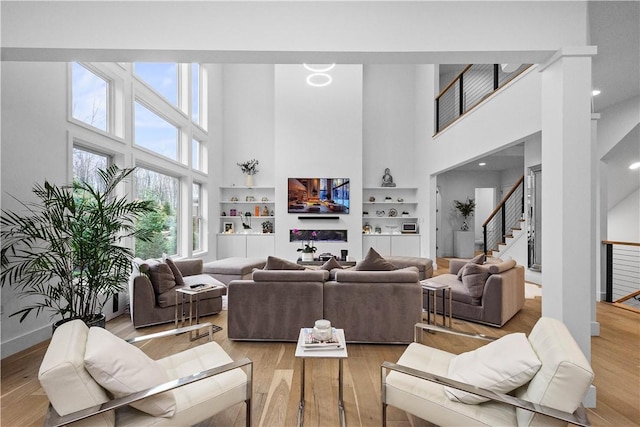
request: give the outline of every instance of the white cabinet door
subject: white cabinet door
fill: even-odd
[[[217,234],[217,259],[222,259],[232,257],[246,257],[247,242],[246,235],[240,234]]]
[[[271,255],[274,255],[275,251],[275,236],[272,234],[250,234],[246,236],[246,257],[257,257],[266,258]]]
[[[363,257],[365,256],[369,249],[371,247],[382,256],[387,256],[391,255],[391,240],[389,235],[381,235],[370,234],[366,235],[363,235]]]
[[[419,235],[406,235],[395,235],[391,236],[391,254],[394,256],[405,256],[420,257],[420,239]]]

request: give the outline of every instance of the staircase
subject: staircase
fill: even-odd
[[[483,247],[483,253],[496,257],[503,253],[525,234],[524,227],[524,174],[513,186],[483,224],[483,234],[484,238]]]

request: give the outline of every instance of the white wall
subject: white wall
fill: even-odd
[[[11,196],[24,201],[35,200],[30,191],[35,182],[43,183],[45,179],[58,183],[68,182],[67,173],[68,151],[66,127],[66,110],[67,100],[66,83],[67,63],[12,63],[2,62],[2,127],[1,131],[2,147],[1,171],[2,193],[2,209],[20,210],[20,206]],[[51,335],[49,313],[41,314],[37,319],[31,314],[23,323],[19,323],[19,317],[7,317],[23,306],[27,301],[18,299],[12,289],[5,286],[2,290],[2,357],[48,337]],[[36,341],[29,342],[30,334],[34,334]]]
[[[640,242],[640,190],[637,190],[626,197],[623,201],[616,205],[608,211],[607,224],[608,234],[606,240],[628,242]]]
[[[306,79],[310,72],[301,65],[276,65],[275,70],[275,154],[275,194],[277,222],[276,227],[276,255],[295,260],[298,256],[297,250],[299,243],[289,243],[289,229],[347,229],[349,244],[322,242],[317,243],[318,253],[328,252],[339,255],[341,249],[348,249],[350,255],[359,258],[361,254],[362,176],[362,119],[363,103],[362,65],[338,65],[328,72],[334,80],[330,85],[323,87],[314,87],[307,84]],[[300,220],[297,214],[282,214],[287,205],[287,181],[289,177],[350,178],[350,214],[335,215],[338,219],[324,220],[320,219]]]

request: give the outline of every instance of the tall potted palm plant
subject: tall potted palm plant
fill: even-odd
[[[95,323],[104,324],[103,304],[126,287],[130,273],[133,251],[122,244],[123,239],[131,237],[149,239],[148,235],[136,229],[136,219],[154,209],[149,201],[130,200],[116,194],[117,186],[131,175],[134,169],[119,169],[116,165],[97,171],[98,181],[94,185],[76,180],[71,185],[59,186],[46,181],[43,185],[35,184],[33,189],[37,202],[21,202],[24,211],[18,212],[3,210],[1,218],[1,286],[7,285],[15,289],[20,297],[30,297],[27,305],[10,316],[20,315],[20,323],[32,312],[37,316],[44,311],[52,311],[52,318],[58,314],[62,321],[79,318],[90,324]]]

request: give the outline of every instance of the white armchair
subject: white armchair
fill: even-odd
[[[104,329],[87,327],[81,320],[64,323],[56,329],[40,367],[38,378],[51,403],[45,421],[45,426],[180,426],[192,425],[207,419],[219,412],[244,401],[246,407],[246,425],[251,426],[252,361],[245,358],[234,362],[218,344],[212,341],[213,331],[211,322],[138,337],[126,342]],[[203,328],[209,329],[209,342],[154,361],[131,343],[186,332]]]
[[[397,363],[383,362],[381,370],[382,418],[385,427],[388,404],[439,426],[505,425],[516,426],[551,426],[572,424],[587,427],[589,423],[582,402],[593,379],[593,372],[588,362],[564,324],[552,318],[540,318],[527,338],[522,334],[510,334],[497,340],[481,335],[472,335],[430,325],[416,324],[416,342],[423,331],[442,332],[482,339],[492,342],[474,351],[456,355],[415,342],[409,345]]]

